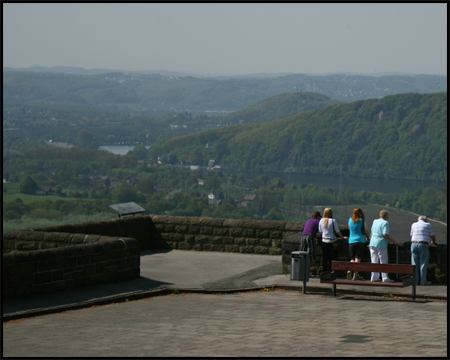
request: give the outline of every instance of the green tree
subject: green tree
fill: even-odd
[[[178,158],[176,154],[174,153],[170,153],[168,156],[167,161],[168,163],[173,165],[177,163],[178,163]]]
[[[37,184],[32,178],[30,175],[26,175],[22,181],[19,185],[20,192],[26,194],[35,194],[36,192],[39,188]]]
[[[129,168],[134,168],[136,165],[137,161],[137,157],[133,154],[127,153],[127,155],[123,156],[123,159],[122,159],[124,167]]]
[[[135,146],[132,151],[130,151],[128,152],[134,155],[135,155],[138,160],[143,160],[147,159],[148,155],[148,151],[145,146],[144,144],[139,144]]]
[[[203,165],[203,161],[204,157],[202,151],[198,150],[196,150],[192,152],[188,159],[189,163],[193,165]]]
[[[8,202],[4,202],[3,205],[3,211],[4,213],[10,211],[16,213],[20,215],[18,218],[19,218],[29,212],[31,208],[30,207],[29,205],[23,203],[23,201],[19,198],[17,198],[13,200]]]
[[[80,146],[85,147],[89,145],[92,142],[93,138],[93,134],[89,131],[85,129],[78,131],[78,133],[77,142]]]
[[[21,214],[17,212],[12,210],[7,210],[9,211],[3,211],[2,215],[3,221],[5,221],[17,219],[21,219],[22,215]]]
[[[98,195],[101,199],[110,199],[111,197],[111,191],[107,188],[105,188],[101,190]]]
[[[113,200],[118,203],[134,202],[138,203],[139,201],[140,203],[145,202],[145,198],[141,193],[137,191],[130,185],[126,183],[125,183],[116,188],[113,192]]]
[[[136,189],[142,193],[145,194],[153,194],[155,191],[155,189],[153,181],[149,178],[145,178],[137,183],[136,185]]]
[[[245,175],[241,173],[239,173],[236,180],[238,185],[244,185],[245,183]]]
[[[269,212],[265,219],[268,220],[281,220],[284,218],[283,214],[278,208],[274,207],[269,211]]]
[[[205,187],[209,190],[216,190],[220,188],[221,181],[220,180],[218,177],[216,177],[214,173],[208,173],[207,179],[205,181]]]
[[[284,181],[277,177],[269,181],[269,185],[270,185],[274,187],[280,188],[284,188],[285,186],[285,185]]]

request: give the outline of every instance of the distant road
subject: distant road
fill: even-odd
[[[398,211],[414,215],[418,217],[422,215],[410,212],[405,210],[400,209],[396,209],[394,210]],[[447,226],[447,223],[442,222],[438,220],[427,217],[428,221],[432,221]],[[387,207],[382,205],[376,204],[370,204],[368,205],[372,205],[388,209],[392,208],[388,206]]]

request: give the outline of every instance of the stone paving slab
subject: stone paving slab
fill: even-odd
[[[312,357],[448,357],[447,328],[447,301],[397,301],[390,299],[343,296],[335,298],[329,295],[305,293],[295,291],[262,291],[238,294],[214,295],[197,294],[164,296],[96,307],[17,321],[3,324],[3,357],[161,357],[213,356]]]

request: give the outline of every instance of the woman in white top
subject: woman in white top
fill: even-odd
[[[322,239],[322,244],[321,244],[323,255],[323,271],[331,271],[331,263],[336,257],[336,252],[333,245],[336,241],[335,233],[340,237],[347,239],[349,237],[343,237],[340,231],[338,227],[337,221],[333,219],[332,208],[326,208],[323,213],[323,217],[319,223],[318,232],[321,233]]]

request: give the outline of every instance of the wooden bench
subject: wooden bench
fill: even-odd
[[[375,272],[407,275],[402,277],[396,282],[373,282],[369,280],[356,280],[338,279],[330,280],[320,279],[320,283],[329,283],[333,285],[333,296],[336,296],[336,285],[339,284],[353,285],[372,286],[401,287],[412,286],[412,299],[415,300],[416,292],[415,265],[391,264],[385,264],[348,262],[332,261],[332,270],[335,271],[339,270],[346,271],[371,272]]]

